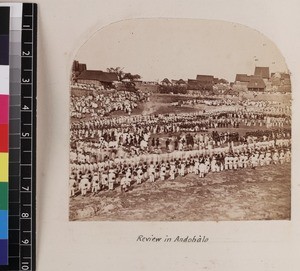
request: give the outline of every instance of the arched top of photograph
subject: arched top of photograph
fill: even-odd
[[[288,70],[283,57],[274,43],[261,33],[251,28],[235,23],[221,21],[186,19],[133,19],[120,21],[101,28],[88,39],[80,48],[75,57],[79,62],[87,64],[87,68],[91,70],[104,70],[111,67],[121,67],[133,73],[140,73],[144,81],[157,81],[165,78],[184,79],[194,79],[197,74],[206,74],[234,81],[236,73],[252,75],[255,66],[264,67],[269,67],[270,72],[287,72]]]
[[[74,58],[70,80],[70,220],[245,220],[290,219],[291,100],[291,83],[290,74],[284,58],[274,43],[261,33],[248,27],[231,22],[188,19],[134,19],[116,22],[98,30],[81,46]],[[85,212],[80,209],[83,204],[95,207],[96,213]],[[267,203],[261,201],[263,197],[274,198]],[[279,193],[283,201],[275,201]],[[190,201],[188,211],[184,206]],[[269,188],[271,180],[273,189]]]

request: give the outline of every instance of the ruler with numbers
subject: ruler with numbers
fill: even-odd
[[[6,4],[0,4],[0,7],[8,7],[10,11],[9,50],[9,97],[8,152],[8,224],[7,263],[1,263],[0,270],[35,270],[36,210],[35,196],[36,190],[36,108],[36,59],[37,25],[37,8],[36,4],[26,3],[10,3]],[[5,252],[1,257],[5,260]]]

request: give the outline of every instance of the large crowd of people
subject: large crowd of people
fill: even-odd
[[[188,150],[193,149],[202,149],[209,146],[213,147],[220,146],[229,142],[242,142],[247,140],[248,136],[246,137],[238,132],[240,127],[255,129],[269,128],[282,129],[290,124],[290,117],[286,115],[275,115],[259,113],[260,114],[237,112],[221,112],[212,114],[173,114],[142,116],[133,116],[113,118],[105,118],[101,119],[97,118],[87,121],[73,122],[71,128],[71,140],[73,149],[78,149],[82,141],[86,145],[98,150],[103,153],[117,153],[123,155],[127,153],[129,156],[147,153],[156,153]]]
[[[259,112],[250,112],[243,110],[239,110],[235,111],[226,111],[204,112],[200,111],[195,113],[161,114],[155,115],[146,115],[124,116],[109,118],[93,118],[89,120],[77,121],[72,122],[71,127],[72,130],[87,129],[120,129],[130,127],[135,125],[139,127],[148,127],[153,130],[153,133],[157,133],[164,132],[168,127],[172,127],[172,131],[178,127],[188,128],[193,127],[199,130],[203,129],[206,130],[212,128],[227,128],[233,126],[233,127],[241,124],[247,126],[263,126],[269,123],[273,126],[282,127],[291,123],[291,117],[287,114],[270,114]]]
[[[184,100],[177,102],[172,103],[173,106],[191,106],[203,104],[210,106],[223,106],[223,105],[227,106],[236,105],[236,103],[234,100],[230,99],[220,99],[214,98],[216,99],[210,98],[211,99],[203,98],[189,98],[191,99]]]
[[[138,103],[144,101],[148,98],[144,93],[140,92],[122,91],[118,91],[114,89],[107,89],[104,91],[99,91],[86,96],[78,96],[72,95],[70,104],[71,116],[76,119],[83,119],[87,117],[98,117],[109,116],[112,112],[117,111],[121,111],[129,115],[130,115],[133,109],[137,107]]]
[[[238,102],[239,105],[245,107],[243,108],[249,112],[253,111],[256,112],[261,112],[267,114],[282,114],[291,115],[291,103],[286,103],[278,101],[259,100],[257,101],[252,100],[248,99],[246,99]]]
[[[113,190],[117,187],[120,187],[120,191],[128,191],[133,184],[139,185],[143,182],[168,181],[174,181],[178,176],[183,177],[189,174],[194,174],[202,178],[210,173],[249,168],[254,169],[258,167],[287,163],[291,161],[290,139],[284,139],[277,143],[271,142],[263,142],[246,146],[242,145],[231,147],[214,149],[214,152],[208,151],[197,151],[179,152],[169,156],[161,156],[161,155],[145,157],[141,160],[109,159],[99,162],[88,158],[84,155],[79,159],[71,163],[71,175],[69,184],[70,196],[74,196],[80,194],[84,196],[90,192],[94,194],[102,190]]]
[[[266,166],[274,164],[291,162],[291,124],[290,107],[277,102],[244,100],[236,102],[232,100],[190,99],[179,104],[191,106],[203,103],[217,109],[205,111],[200,109],[196,112],[154,114],[132,114],[133,110],[141,104],[149,101],[149,93],[98,89],[88,95],[77,96],[71,95],[70,172],[70,196],[81,194],[97,193],[102,190],[113,190],[118,186],[123,192],[131,189],[133,184],[140,184],[147,181],[151,182],[168,180],[173,181],[179,176],[183,177],[188,174],[195,174],[202,178],[211,173],[229,170],[237,170],[250,167]],[[116,116],[113,112],[120,112]]]
[[[79,89],[84,90],[101,91],[106,90],[106,88],[101,84],[99,85],[83,83],[73,82],[73,85],[72,83],[71,88]]]

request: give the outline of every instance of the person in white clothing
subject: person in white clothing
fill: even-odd
[[[206,166],[203,160],[202,160],[199,165],[199,176],[200,178],[204,178],[205,174]]]
[[[251,157],[251,163],[252,169],[255,169],[258,165],[258,159],[256,154],[254,152]]]
[[[120,184],[121,190],[122,193],[123,191],[126,192],[128,191],[128,180],[125,175],[121,178]]]
[[[239,156],[238,161],[238,166],[239,168],[243,168],[243,167],[245,156],[242,152]]]
[[[182,159],[180,166],[179,171],[180,176],[184,176],[185,174],[185,163]]]
[[[211,170],[212,172],[216,172],[217,170],[217,165],[216,161],[217,163],[215,156],[213,156],[211,163]]]
[[[165,163],[162,163],[160,170],[160,180],[163,181],[165,180],[166,172],[166,168]]]
[[[238,154],[234,154],[233,159],[232,157],[233,169],[236,170],[237,170],[238,166],[238,161],[239,159]]]
[[[265,165],[270,165],[272,160],[272,156],[270,151],[269,150],[266,152],[265,161]]]
[[[115,181],[116,177],[114,170],[115,169],[111,169],[109,170],[108,179],[108,186],[109,190],[113,190],[114,188]]]
[[[199,173],[199,163],[200,165],[199,160],[198,158],[195,159],[194,168],[194,172],[197,176]]]
[[[80,181],[79,185],[79,189],[81,193],[82,196],[84,196],[88,193],[87,192],[90,188],[90,183],[87,177],[87,175],[83,175],[81,180]]]
[[[71,175],[71,177],[69,181],[69,193],[70,197],[73,197],[75,194],[76,183],[75,176],[73,175]]]
[[[141,166],[139,166],[137,172],[137,177],[136,175],[137,183],[137,184],[141,184],[142,183],[143,175],[143,171]]]
[[[229,170],[232,170],[233,168],[233,158],[231,154],[228,158],[228,166]]]
[[[101,175],[101,187],[102,185],[101,189],[108,187],[108,176],[107,171],[104,171]]]
[[[278,164],[279,156],[278,152],[276,149],[272,157],[273,162],[275,165]]]
[[[173,180],[175,179],[176,170],[176,166],[174,161],[171,161],[170,164],[170,179]]]
[[[285,155],[283,150],[281,150],[279,156],[280,165],[281,164],[283,164],[285,160]]]
[[[227,153],[224,159],[224,169],[227,170],[229,169],[229,156]]]
[[[153,161],[151,161],[148,171],[149,171],[149,178],[150,182],[154,182],[155,180],[155,164],[154,166]]]
[[[100,189],[100,185],[99,176],[97,172],[95,172],[92,178],[92,192],[95,193],[99,191]]]

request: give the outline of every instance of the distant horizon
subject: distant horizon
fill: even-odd
[[[236,74],[242,74],[253,75],[255,67],[269,67],[270,73],[277,72],[289,73],[288,68],[282,55],[274,43],[258,31],[239,24],[217,21],[185,19],[135,19],[133,20],[126,20],[111,24],[99,30],[86,42],[82,45],[75,57],[80,63],[87,63],[87,69],[104,71],[108,68],[122,67],[127,72],[140,75],[144,81],[160,81],[166,78],[171,80],[188,79],[196,79],[196,75],[212,75],[217,78],[222,78],[234,83]]]

